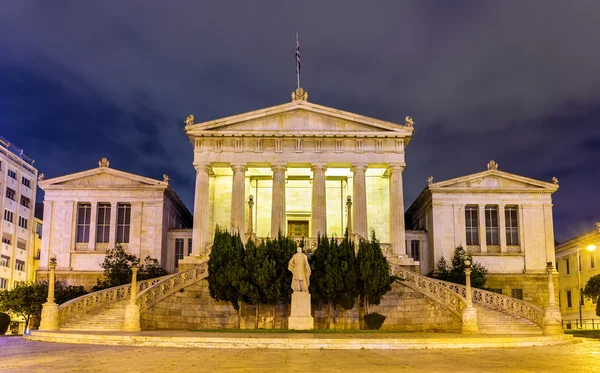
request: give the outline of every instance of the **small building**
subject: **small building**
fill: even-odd
[[[487,287],[503,294],[541,305],[547,305],[547,276],[544,271],[548,262],[554,262],[554,240],[551,195],[558,190],[558,180],[549,183],[499,171],[496,162],[490,161],[486,171],[436,183],[430,178],[428,184],[407,210],[407,228],[427,231],[427,246],[420,253],[420,274],[427,274],[433,271],[438,261],[442,256],[449,261],[457,247],[461,246],[473,256],[473,261],[481,264],[488,269]]]
[[[587,233],[575,237],[557,245],[556,250],[556,263],[559,274],[559,303],[563,319],[568,322],[583,318],[584,322],[584,327],[591,327],[591,319],[597,319],[596,322],[600,322],[600,317],[596,315],[595,311],[597,298],[590,298],[583,296],[582,291],[590,278],[600,274],[600,262],[598,264],[600,247],[600,222],[598,222],[595,229]],[[581,318],[579,310],[579,301],[581,301]]]
[[[192,215],[170,185],[167,176],[161,181],[110,168],[110,162],[104,157],[99,163],[99,167],[76,173],[40,181],[40,186],[45,192],[43,237],[39,273],[46,277],[49,259],[53,254],[57,258],[57,280],[70,284],[82,285],[90,287],[96,284],[96,280],[102,276],[101,264],[104,259],[106,251],[118,244],[122,245],[126,251],[142,259],[148,256],[158,259],[162,266],[169,272],[175,272],[175,252],[169,252],[167,233],[170,228],[192,228]]]
[[[38,170],[33,167],[34,160],[25,155],[22,149],[17,148],[4,138],[0,136],[0,210],[4,216],[0,227],[1,246],[0,257],[0,291],[13,288],[16,284],[34,280],[33,273],[33,248],[35,241],[34,209],[36,197]]]

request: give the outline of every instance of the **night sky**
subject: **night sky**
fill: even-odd
[[[96,167],[99,159],[106,155],[114,168],[159,179],[167,172],[175,189],[192,211],[194,180],[192,148],[183,132],[185,116],[193,112],[196,123],[288,102],[295,87],[295,33],[300,32],[302,66],[301,85],[310,93],[308,101],[402,124],[406,115],[414,117],[416,132],[407,149],[407,167],[404,174],[405,202],[407,208],[425,185],[429,174],[439,181],[485,170],[488,160],[495,159],[501,170],[549,182],[554,175],[560,180],[560,190],[553,195],[556,238],[559,242],[592,229],[600,215],[600,1],[555,1],[279,1],[57,1],[3,1],[0,7],[0,133],[36,160],[35,166],[49,178]]]

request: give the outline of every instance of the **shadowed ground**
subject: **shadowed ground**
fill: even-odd
[[[600,368],[600,344],[598,340],[586,339],[582,343],[559,346],[518,348],[439,350],[400,350],[388,351],[352,350],[282,350],[260,349],[195,349],[56,344],[24,340],[19,337],[0,337],[0,372],[216,372],[362,372],[525,372],[598,372]]]

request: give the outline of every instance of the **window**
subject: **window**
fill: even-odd
[[[0,289],[6,289],[7,287],[8,280],[4,278],[0,278]]]
[[[485,214],[486,236],[486,244],[492,246],[499,246],[499,234],[498,211],[498,206],[485,206]]]
[[[506,242],[508,246],[519,246],[518,218],[518,211],[516,206],[508,206],[505,208]]]
[[[5,209],[4,216],[4,220],[8,221],[12,223],[13,221],[14,213],[10,211]]]
[[[581,260],[581,255],[578,255],[578,271],[580,272],[582,271]]]
[[[572,308],[572,297],[571,290],[567,290],[566,292],[567,304],[567,308]]]
[[[175,239],[175,268],[178,268],[178,261],[184,258],[184,239],[181,239],[177,238],[179,239]]]
[[[76,242],[81,243],[85,243],[89,242],[90,221],[91,215],[91,203],[78,203],[77,222],[77,227]]]
[[[19,226],[25,229],[27,229],[28,224],[28,220],[26,218],[19,216],[18,223]]]
[[[566,271],[566,275],[570,275],[570,260],[568,259],[565,260]]]
[[[32,207],[31,206],[31,203],[29,198],[24,196],[21,196],[21,199],[20,204],[25,207],[28,208]]]
[[[595,260],[594,253],[590,253],[590,268],[593,269],[595,268]]]
[[[502,294],[502,289],[500,288],[492,288],[490,289],[489,290],[489,291],[500,294]]]
[[[191,255],[192,251],[192,239],[190,239],[192,238],[188,239],[188,256]]]
[[[8,172],[8,176],[16,180],[16,172],[13,170],[9,169]]]
[[[123,203],[123,204],[119,203],[117,208],[118,210],[117,218],[117,222],[116,243],[129,243],[130,229],[131,205]]]
[[[26,241],[22,239],[18,238],[20,239],[17,239],[17,248],[21,250],[26,250]]]
[[[15,201],[15,196],[16,192],[12,189],[7,187],[6,193],[6,197],[10,199],[11,200]]]
[[[22,184],[27,187],[30,188],[31,188],[31,180],[25,177],[22,177]]]
[[[478,210],[478,206],[466,206],[465,209],[466,238],[466,244],[469,246],[475,246],[481,244],[479,243]]]
[[[36,227],[35,231],[39,238],[41,239],[42,237],[43,224],[42,223],[36,222]]]
[[[584,299],[583,288],[580,288],[579,291],[580,298],[579,302],[580,300],[580,305],[583,307],[585,304]]]
[[[111,205],[107,203],[98,203],[97,227],[96,242],[99,243],[108,243],[109,239],[110,225],[110,219]]]
[[[0,266],[7,267],[9,267],[10,258],[9,256],[1,255],[0,258]]]
[[[523,300],[523,290],[521,289],[511,289],[511,296],[514,298],[521,300]]]
[[[15,270],[20,271],[25,271],[25,262],[17,259],[15,263]]]
[[[2,237],[2,242],[6,244],[11,245],[12,237],[13,236],[5,233],[4,233]]]
[[[418,240],[411,240],[411,256],[415,261],[419,261],[420,257],[419,242]]]

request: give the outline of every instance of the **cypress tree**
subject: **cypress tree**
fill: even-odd
[[[389,273],[389,265],[381,249],[380,243],[377,239],[373,229],[370,241],[362,240],[359,244],[359,249],[357,255],[357,262],[359,270],[359,292],[363,300],[366,315],[370,313],[369,305],[376,305],[380,303],[381,299],[391,288],[392,279]]]

